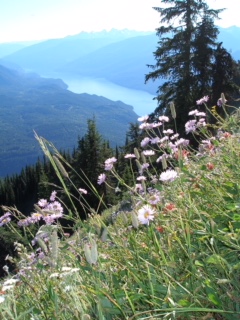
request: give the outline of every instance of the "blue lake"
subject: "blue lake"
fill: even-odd
[[[138,116],[142,116],[150,113],[154,111],[157,106],[157,101],[153,100],[154,96],[145,91],[141,91],[127,88],[118,85],[101,78],[96,79],[92,78],[84,77],[74,78],[66,76],[59,76],[68,86],[68,90],[69,90],[75,93],[83,93],[94,94],[105,97],[111,100],[116,101],[121,101],[129,105],[133,106],[134,110]]]

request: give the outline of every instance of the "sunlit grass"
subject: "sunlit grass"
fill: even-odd
[[[86,221],[79,221],[77,209],[73,205],[71,218],[75,222],[73,235],[68,236],[57,222],[47,226],[43,226],[33,234],[38,243],[25,246],[17,243],[18,258],[15,262],[17,266],[15,273],[8,274],[1,284],[0,309],[1,319],[117,319],[240,319],[240,262],[239,258],[240,246],[240,164],[239,160],[240,150],[239,111],[221,121],[213,136],[205,126],[194,131],[195,138],[199,140],[199,149],[195,152],[186,143],[182,143],[176,148],[169,146],[170,139],[154,145],[149,145],[144,149],[155,151],[153,156],[135,151],[140,179],[134,185],[126,186],[113,167],[106,174],[115,176],[126,190],[129,202],[125,207],[122,203],[101,213],[92,210],[83,200],[83,207],[88,217]],[[59,153],[54,148],[54,155],[50,152],[44,139],[38,137],[39,141],[56,170],[66,194],[71,199],[64,177],[69,178],[67,171],[71,170],[62,158],[58,158],[64,168],[56,162]],[[165,175],[163,181],[159,180],[161,171],[155,166],[156,159],[164,153],[169,156],[161,161],[165,173],[169,168],[178,174],[173,176]],[[140,212],[146,206],[153,211],[154,219],[146,212],[146,220],[141,219]],[[156,130],[148,129],[145,135],[152,138],[156,136]],[[159,128],[158,136],[162,139],[164,135]],[[2,227],[12,228],[9,222]],[[6,264],[12,259],[8,257]]]

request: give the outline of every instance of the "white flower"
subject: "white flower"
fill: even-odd
[[[146,156],[150,156],[155,155],[155,151],[151,150],[144,150],[142,153]]]
[[[135,154],[127,154],[123,157],[126,159],[132,158],[136,158]]]
[[[149,116],[147,115],[140,117],[138,119],[139,122],[144,122],[148,120]]]
[[[4,302],[5,298],[6,297],[0,296],[0,303]]]
[[[144,205],[141,209],[138,210],[138,218],[141,224],[145,224],[149,225],[150,220],[152,220],[154,219],[155,211],[153,208],[148,205]]]
[[[140,181],[145,181],[146,179],[146,177],[144,176],[141,176],[137,177],[137,180]]]
[[[10,290],[14,288],[14,285],[3,285],[2,290],[3,291],[5,291]]]
[[[169,169],[167,170],[166,171],[161,173],[160,178],[159,180],[165,182],[171,182],[175,180],[177,178],[178,174],[175,170]]]
[[[165,116],[160,116],[159,119],[160,121],[165,122],[169,122],[169,117]]]
[[[82,188],[80,188],[78,189],[80,193],[85,194],[87,194],[87,190]]]

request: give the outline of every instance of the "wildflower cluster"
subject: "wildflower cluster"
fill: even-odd
[[[0,217],[0,227],[5,225],[11,221],[11,217],[10,219],[11,214],[10,212],[6,212],[3,216]]]
[[[39,205],[38,211],[33,213],[28,217],[24,219],[18,221],[18,225],[21,227],[25,227],[38,222],[42,219],[46,224],[50,225],[63,216],[63,208],[60,202],[55,200],[56,198],[56,191],[53,191],[50,197],[50,201],[49,203],[46,199],[42,199],[38,201],[38,207]]]
[[[36,233],[28,250],[20,243],[15,243],[15,251],[19,254],[18,271],[13,277],[6,265],[3,269],[9,278],[0,285],[0,315],[4,314],[7,318],[20,318],[25,311],[27,318],[51,318],[56,315],[61,319],[75,319],[107,318],[112,319],[155,318],[198,319],[217,318],[238,319],[240,314],[239,309],[239,258],[235,253],[240,251],[239,242],[239,123],[239,117],[233,118],[228,122],[237,124],[235,129],[231,129],[229,124],[221,127],[214,137],[206,128],[206,114],[196,109],[189,112],[189,116],[194,118],[188,121],[185,127],[187,133],[199,131],[198,149],[191,150],[190,141],[180,137],[176,130],[167,127],[170,118],[163,115],[151,124],[148,116],[139,117],[141,131],[144,135],[139,147],[122,157],[132,170],[132,183],[126,184],[116,169],[117,158],[111,157],[102,164],[105,172],[100,174],[97,180],[98,184],[114,185],[113,189],[124,190],[124,196],[128,200],[108,208],[99,214],[92,210],[85,222],[76,219],[73,233],[66,236],[60,224],[53,224],[54,220],[63,215],[63,208],[56,198],[56,191],[52,193],[49,200],[41,199],[35,207],[37,211],[28,218],[19,221],[19,225],[27,225],[39,221],[44,222]],[[11,213],[7,212],[0,219],[0,225],[10,224]],[[197,101],[197,105],[206,104],[208,100],[207,96]],[[89,193],[86,189],[76,188],[81,196]],[[177,118],[173,102],[171,106],[172,118]]]

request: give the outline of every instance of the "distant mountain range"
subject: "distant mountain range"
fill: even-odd
[[[0,177],[5,175],[19,172],[24,166],[36,162],[38,156],[42,157],[42,152],[37,142],[34,137],[34,131],[48,140],[54,143],[57,148],[67,150],[72,150],[77,144],[77,139],[85,134],[87,127],[87,120],[95,118],[98,130],[106,140],[109,140],[112,146],[124,144],[126,132],[129,128],[129,122],[137,122],[137,116],[132,107],[123,103],[120,101],[114,102],[108,99],[94,95],[72,93],[66,89],[66,85],[61,79],[46,79],[34,74],[27,74],[16,71],[0,66],[0,173]]]
[[[81,32],[80,34],[59,39],[48,40],[28,46],[4,56],[0,61],[0,63],[8,67],[20,67],[27,71],[36,72],[44,76],[56,76],[60,77],[64,74],[70,77],[75,77],[87,76],[95,78],[104,78],[119,85],[132,89],[143,90],[155,95],[159,83],[151,82],[144,84],[145,76],[149,71],[147,64],[155,64],[153,53],[157,49],[158,38],[154,32],[141,32],[126,30],[114,30],[91,33]],[[235,26],[228,28],[219,28],[219,32],[218,40],[222,42],[224,47],[229,51],[236,60],[240,59],[240,28]],[[0,51],[2,46],[0,43]]]
[[[36,161],[37,156],[42,154],[33,136],[33,130],[55,144],[58,148],[71,149],[76,145],[77,138],[85,133],[87,120],[95,117],[99,131],[113,145],[123,145],[130,122],[136,122],[137,116],[132,107],[119,101],[115,102],[105,98],[94,95],[83,94],[75,94],[67,90],[67,86],[60,78],[64,75],[68,78],[86,77],[103,78],[109,81],[131,89],[143,90],[155,95],[159,82],[151,82],[145,85],[144,80],[145,76],[149,71],[147,64],[155,64],[153,53],[157,46],[158,38],[155,33],[113,29],[109,32],[104,31],[95,33],[89,33],[83,32],[77,35],[34,43],[18,43],[0,44],[0,172],[0,176],[17,172],[25,165]],[[225,28],[219,28],[220,33],[218,39],[236,60],[240,59],[240,27],[235,27]],[[124,96],[118,99],[124,101]],[[40,77],[42,76],[51,78],[49,79]]]

